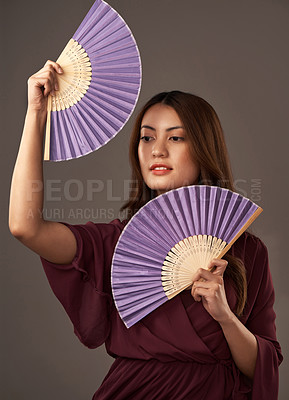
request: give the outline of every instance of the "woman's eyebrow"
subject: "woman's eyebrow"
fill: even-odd
[[[167,128],[166,131],[169,132],[173,130],[180,129],[184,129],[184,127],[182,126],[175,126],[173,127]],[[148,125],[144,125],[140,128],[142,129],[144,128],[149,129],[153,131],[156,131],[156,129]]]
[[[147,125],[143,125],[142,127],[141,125],[141,129],[149,129],[155,131],[155,128],[152,127]]]
[[[167,131],[167,132],[178,129],[185,129],[181,126],[174,126],[176,127],[171,127],[165,130]]]

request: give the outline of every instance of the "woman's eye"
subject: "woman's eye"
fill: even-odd
[[[174,136],[169,139],[175,142],[179,142],[184,141],[184,137],[182,137]]]
[[[145,142],[148,142],[153,139],[151,136],[143,136],[139,139]]]

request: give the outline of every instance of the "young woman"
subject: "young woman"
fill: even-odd
[[[212,272],[202,268],[196,273],[192,287],[167,302],[129,329],[124,326],[113,303],[110,282],[110,270],[113,251],[125,223],[118,220],[105,224],[70,225],[42,220],[43,192],[33,192],[33,182],[43,183],[42,162],[42,148],[46,111],[47,95],[57,90],[57,75],[62,73],[61,66],[49,60],[44,68],[30,78],[28,84],[28,107],[24,130],[12,180],[10,212],[10,230],[22,243],[39,254],[52,289],[66,310],[82,343],[92,349],[104,343],[109,354],[116,359],[101,386],[94,395],[93,399],[255,399],[277,399],[278,387],[278,368],[282,357],[275,330],[274,295],[266,247],[259,239],[248,233],[243,233],[223,260],[214,260],[208,267],[215,267]],[[172,189],[191,184],[211,184],[234,190],[227,152],[220,123],[214,110],[205,100],[193,95],[176,91],[156,95],[143,108],[139,114],[132,134],[130,150],[133,178],[136,184],[125,208],[131,216],[151,198]]]

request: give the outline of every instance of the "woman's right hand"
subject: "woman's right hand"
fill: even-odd
[[[33,75],[28,79],[28,109],[34,111],[46,113],[47,107],[47,99],[49,94],[54,95],[58,89],[58,85],[57,74],[63,74],[63,71],[61,67],[58,63],[48,60],[42,69]]]

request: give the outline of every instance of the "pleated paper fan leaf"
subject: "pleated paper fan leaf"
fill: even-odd
[[[176,189],[159,196],[149,202],[133,216],[123,231],[116,246],[113,258],[111,278],[114,300],[120,316],[128,328],[133,325],[165,302],[178,294],[192,284],[194,275],[198,268],[207,268],[210,261],[214,258],[221,258],[238,238],[258,216],[263,211],[260,207],[248,199],[227,189],[210,186],[196,185]]]
[[[108,4],[101,0],[96,0],[79,27],[64,49],[57,61],[65,72],[58,76],[59,89],[54,96],[48,96],[48,112],[45,143],[44,159],[54,161],[67,160],[85,155],[101,147],[114,137],[123,127],[133,112],[139,95],[141,82],[141,62],[139,52],[134,37],[124,20]]]

